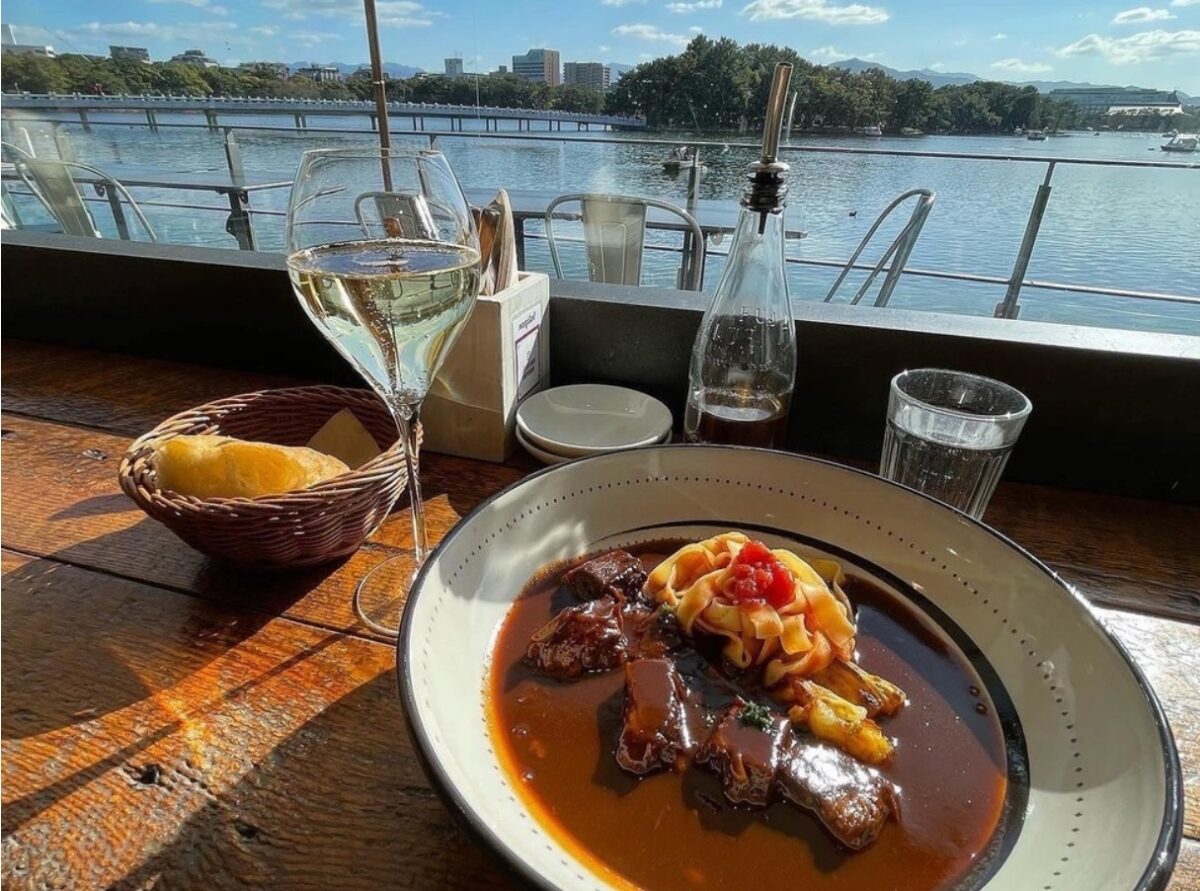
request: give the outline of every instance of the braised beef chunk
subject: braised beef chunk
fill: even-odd
[[[778,771],[777,784],[782,795],[792,802],[813,812],[837,841],[854,850],[863,849],[875,840],[889,816],[899,818],[898,796],[895,788],[875,770],[864,765],[832,746],[792,735],[787,741]]]
[[[624,550],[614,550],[592,559],[569,571],[564,576],[564,580],[581,599],[590,600],[609,595],[622,600],[640,599],[642,587],[648,576],[640,560]]]
[[[679,649],[683,644],[683,637],[675,616],[671,613],[639,603],[626,603],[622,610],[622,620],[627,642],[629,659],[659,659]]]
[[[722,778],[725,796],[732,802],[765,807],[769,800],[782,752],[782,746],[789,732],[789,723],[786,718],[773,712],[763,714],[748,713],[746,703],[736,702],[725,710],[709,737],[698,750],[696,761],[705,764]]]
[[[665,768],[682,768],[693,746],[685,711],[686,689],[679,675],[670,661],[663,659],[641,659],[625,664],[625,703],[623,727],[616,750],[617,763],[624,769],[632,773],[643,775]]]
[[[619,604],[611,597],[603,597],[585,604],[565,609],[534,633],[526,652],[525,661],[538,670],[557,677],[574,678],[584,673],[611,670],[623,664],[627,657]]]

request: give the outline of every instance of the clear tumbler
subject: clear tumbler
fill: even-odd
[[[903,371],[892,379],[880,475],[933,497],[978,519],[984,512],[1032,406],[1028,398],[1015,388],[994,379],[940,368]]]

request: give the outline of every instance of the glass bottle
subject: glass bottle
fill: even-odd
[[[749,181],[726,264],[711,304],[702,321],[692,353],[684,428],[687,441],[780,448],[784,441],[797,363],[795,329],[785,271],[784,246],[784,214],[787,165],[777,159],[780,126],[791,66],[781,62],[776,69],[766,116],[762,158],[749,166]]]

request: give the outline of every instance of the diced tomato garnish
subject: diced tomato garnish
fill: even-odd
[[[771,552],[765,544],[759,541],[751,541],[746,543],[738,554],[732,566],[733,580],[731,587],[732,596],[739,603],[758,603],[765,602],[777,609],[790,602],[794,592],[794,580],[790,573]]]

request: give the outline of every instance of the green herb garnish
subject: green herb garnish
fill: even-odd
[[[744,726],[754,727],[764,732],[770,729],[772,722],[771,712],[767,707],[759,703],[747,702],[743,708],[739,716],[740,723]]]

